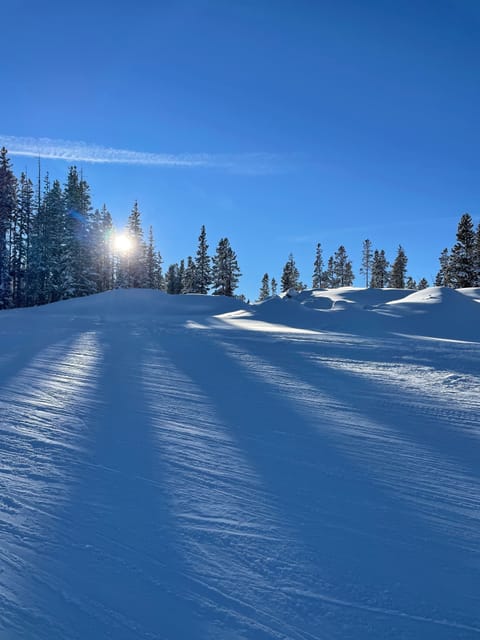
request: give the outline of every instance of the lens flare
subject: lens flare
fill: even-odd
[[[133,242],[130,236],[125,233],[119,233],[114,235],[113,241],[113,245],[115,250],[120,253],[129,253],[133,248]]]

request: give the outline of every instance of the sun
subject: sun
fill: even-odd
[[[129,235],[125,233],[117,233],[114,237],[113,242],[114,248],[117,252],[122,253],[129,253],[133,248],[133,242]]]

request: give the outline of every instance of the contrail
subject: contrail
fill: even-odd
[[[224,154],[217,155],[208,153],[182,154],[155,153],[112,148],[83,142],[58,139],[23,137],[4,135],[0,134],[0,146],[6,147],[10,155],[58,159],[70,162],[81,162],[103,164],[120,164],[154,166],[172,168],[211,168],[246,174],[267,174],[285,170],[285,158],[279,155],[266,153]]]

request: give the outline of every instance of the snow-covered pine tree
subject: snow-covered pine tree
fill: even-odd
[[[415,280],[414,280],[412,276],[408,276],[406,283],[406,288],[410,290],[416,290],[417,288],[417,284]]]
[[[448,248],[444,248],[441,253],[439,259],[440,264],[440,268],[436,276],[435,282],[435,286],[445,286],[443,287],[451,286],[450,269],[450,256]]]
[[[327,268],[324,273],[323,277],[325,285],[325,287],[331,289],[340,286],[338,279],[335,273],[334,264],[334,257],[330,256],[327,262]]]
[[[149,229],[148,239],[146,248],[145,259],[146,276],[145,285],[147,288],[154,289],[156,283],[157,255],[155,251],[153,228],[151,225]]]
[[[428,286],[428,282],[423,276],[419,281],[417,285],[417,290],[421,290],[426,289],[429,285]]]
[[[294,258],[292,253],[290,253],[287,261],[284,266],[282,274],[281,279],[282,292],[286,292],[290,289],[298,289],[300,276],[298,268],[296,266]]]
[[[114,288],[114,255],[112,243],[113,231],[113,224],[112,217],[105,204],[100,211],[99,240],[99,249],[100,253],[99,260],[99,291],[106,291]]]
[[[450,278],[454,288],[470,287],[475,285],[476,279],[475,249],[476,245],[476,240],[473,221],[469,213],[464,213],[461,218],[457,230],[457,241],[451,251],[450,258]]]
[[[216,295],[233,296],[235,290],[238,286],[239,279],[241,275],[237,260],[236,254],[231,247],[228,238],[221,238],[218,244],[215,255],[213,258],[212,275],[214,291],[213,294]]]
[[[258,300],[260,302],[265,300],[270,297],[270,290],[269,277],[268,273],[265,273],[263,277],[262,277]]]
[[[147,280],[146,257],[146,250],[140,212],[137,201],[135,201],[130,215],[127,221],[127,232],[132,244],[131,249],[126,253],[124,257],[126,264],[126,286],[134,288],[145,288]]]
[[[389,263],[386,258],[384,249],[379,251],[375,249],[373,256],[371,273],[370,284],[370,288],[384,288],[388,286],[388,273]]]
[[[321,243],[317,243],[316,250],[314,265],[314,269],[312,277],[312,288],[315,289],[322,288],[324,283],[323,282],[323,271],[324,267],[323,258],[323,254],[322,250]]]
[[[65,204],[67,215],[65,229],[65,244],[67,259],[65,265],[66,271],[65,280],[69,282],[69,286],[66,297],[87,295],[95,291],[95,277],[92,262],[92,253],[90,245],[90,223],[91,207],[90,190],[88,184],[80,176],[76,167],[72,166],[69,170],[64,190]]]
[[[180,285],[180,289],[179,293],[184,293],[185,281],[185,260],[181,258],[179,265],[178,274]]]
[[[406,269],[408,260],[403,248],[400,244],[397,251],[397,255],[392,265],[392,266],[389,278],[389,286],[393,288],[397,288],[401,289],[405,288],[405,283]]]
[[[476,230],[475,237],[474,259],[475,265],[475,286],[480,288],[480,223],[479,223]]]
[[[44,208],[45,223],[43,242],[44,240],[46,250],[44,254],[45,268],[44,290],[42,296],[45,302],[52,302],[71,297],[70,282],[65,276],[68,272],[68,257],[66,253],[64,239],[66,219],[65,203],[60,182],[56,179],[45,195],[43,204]]]
[[[12,226],[11,268],[12,284],[12,303],[14,307],[26,306],[27,302],[27,272],[30,255],[31,228],[33,220],[34,204],[33,199],[34,195],[33,184],[23,171],[18,184],[17,204],[15,216]]]
[[[352,286],[354,278],[351,261],[349,259],[345,248],[342,244],[338,249],[334,256],[333,263],[333,270],[335,278],[336,286],[342,287],[347,286]]]
[[[185,269],[183,293],[195,293],[196,275],[196,268],[195,263],[192,257],[188,255],[187,261],[187,265]]]
[[[176,295],[182,293],[182,288],[181,281],[179,273],[179,265],[176,263],[172,263],[168,268],[166,274],[166,292],[169,294]]]
[[[208,254],[208,248],[205,225],[202,225],[200,234],[198,240],[198,246],[195,263],[196,278],[195,293],[207,294],[212,282],[211,262],[210,257]]]
[[[276,296],[277,294],[277,282],[275,278],[273,277],[272,276],[271,283],[271,294],[272,296]]]
[[[372,243],[369,239],[365,239],[363,243],[362,250],[362,261],[360,270],[360,274],[365,275],[365,287],[368,289],[373,257]]]
[[[9,307],[12,303],[12,297],[10,267],[10,243],[11,225],[15,214],[17,203],[17,180],[12,170],[10,161],[7,155],[7,149],[3,146],[0,152],[0,309]]]

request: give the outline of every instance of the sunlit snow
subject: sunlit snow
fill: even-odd
[[[249,306],[234,299],[195,295],[172,296],[149,290],[120,290],[32,309],[0,312],[0,640],[290,639],[295,640],[462,640],[480,637],[480,290],[428,289],[420,292],[346,288],[333,291],[310,291]]]

